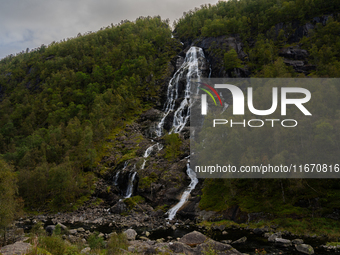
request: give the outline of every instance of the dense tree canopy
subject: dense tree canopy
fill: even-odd
[[[80,34],[75,38],[52,43],[48,46],[43,45],[34,51],[4,58],[0,62],[0,152],[6,161],[11,162],[19,173],[19,183],[20,193],[27,205],[41,206],[48,200],[50,205],[59,206],[76,201],[80,196],[89,194],[93,177],[90,173],[85,174],[83,170],[91,167],[99,159],[101,142],[112,130],[138,111],[155,103],[158,99],[160,84],[167,70],[167,64],[176,52],[179,43],[171,37],[171,31],[167,23],[158,17],[140,17],[134,22],[125,21],[118,25],[105,28],[95,33]]]

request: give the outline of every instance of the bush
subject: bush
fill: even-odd
[[[93,232],[95,233],[91,234],[87,240],[88,243],[91,249],[100,249],[105,247],[105,243],[103,238],[98,236],[99,233],[97,232]]]
[[[165,135],[164,138],[166,145],[165,151],[166,153],[165,158],[166,158],[170,161],[176,159],[177,157],[180,153],[180,147],[182,144],[182,142],[177,133],[172,133],[174,134]]]
[[[108,241],[107,248],[107,254],[109,255],[120,254],[124,252],[123,250],[127,250],[128,245],[128,241],[126,235],[122,233],[118,234],[113,234]]]

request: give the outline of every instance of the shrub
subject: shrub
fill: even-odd
[[[119,254],[124,252],[124,250],[127,250],[128,245],[128,241],[126,235],[122,233],[118,234],[111,235],[110,239],[108,240],[107,249],[107,254],[110,255]]]
[[[91,234],[87,240],[88,243],[91,249],[100,249],[105,247],[105,243],[103,238],[98,236],[99,233],[97,232],[93,232],[95,233]]]

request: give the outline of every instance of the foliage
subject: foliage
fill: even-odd
[[[228,52],[224,54],[224,61],[225,69],[228,70],[235,68],[243,68],[242,61],[238,58],[237,53],[234,48],[231,48]]]
[[[8,164],[2,159],[0,157],[0,230],[4,230],[5,241],[6,239],[6,229],[12,222],[15,217],[19,214],[21,210],[19,201],[16,196],[17,194],[17,177],[13,170],[13,167]]]
[[[218,36],[238,33],[246,39],[254,35],[267,32],[274,26],[279,23],[287,24],[293,21],[298,21],[302,24],[306,23],[312,18],[321,16],[324,14],[339,12],[340,6],[336,0],[279,0],[233,0],[231,1],[220,1],[215,5],[203,5],[199,8],[186,12],[179,20],[175,22],[175,34],[183,41],[196,38],[202,36],[207,37],[211,36],[215,37]]]
[[[137,204],[142,203],[146,200],[142,197],[138,195],[139,196],[136,196],[128,198],[125,199],[124,202],[128,207],[130,210],[134,208]]]
[[[100,234],[97,232],[95,232],[89,236],[87,240],[88,243],[91,249],[100,249],[105,247],[105,243],[103,237],[99,237],[98,235]]]
[[[123,233],[119,233],[121,234],[112,234],[109,239],[107,245],[107,253],[108,255],[121,254],[125,252],[121,250],[127,250],[128,246],[128,241],[125,234]]]
[[[165,156],[169,161],[174,160],[175,160],[180,153],[180,147],[182,144],[182,142],[177,133],[173,133],[171,134],[165,135],[164,138],[166,146],[165,151],[166,155]]]
[[[89,172],[101,158],[97,156],[102,151],[101,147],[105,137],[109,135],[112,129],[121,128],[125,120],[131,118],[142,109],[154,104],[159,98],[160,81],[167,72],[167,64],[176,53],[180,45],[176,39],[171,38],[171,31],[166,21],[162,21],[160,17],[140,17],[134,22],[125,21],[115,26],[110,26],[95,33],[80,34],[74,38],[51,43],[48,47],[43,45],[34,51],[29,53],[8,56],[0,61],[0,152],[7,162],[12,162],[18,174],[20,195],[24,198],[26,207],[40,208],[48,206],[52,210],[70,210],[79,198],[88,196],[93,188],[94,175]]]
[[[138,185],[139,189],[141,189],[150,188],[152,183],[156,182],[158,179],[158,175],[156,173],[152,172],[149,176],[146,176],[141,179],[140,180]]]

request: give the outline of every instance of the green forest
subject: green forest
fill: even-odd
[[[100,161],[102,143],[112,130],[122,125],[125,120],[135,118],[136,114],[149,107],[159,100],[158,96],[159,84],[166,76],[168,63],[178,51],[179,43],[171,37],[171,31],[168,24],[159,17],[138,18],[135,22],[126,21],[116,26],[106,27],[95,33],[83,34],[71,39],[54,42],[47,46],[42,45],[37,51],[6,57],[0,61],[0,152],[2,160],[12,165],[18,179],[17,183],[20,197],[24,198],[25,206],[31,209],[64,207],[71,210],[79,199],[88,196],[91,192],[95,177],[91,169]]]
[[[27,212],[64,211],[75,210],[91,196],[98,176],[94,170],[103,157],[103,144],[113,131],[124,127],[127,121],[135,121],[141,113],[157,105],[162,105],[160,94],[161,85],[173,74],[168,65],[183,50],[182,41],[185,45],[196,44],[206,37],[237,36],[241,38],[246,57],[240,59],[234,49],[218,51],[224,69],[232,74],[233,70],[245,68],[251,72],[251,77],[272,78],[340,78],[340,4],[338,0],[231,0],[220,1],[215,5],[205,5],[185,13],[181,18],[174,22],[173,31],[168,21],[157,17],[141,17],[133,21],[126,21],[92,32],[44,45],[31,52],[8,56],[0,61],[0,190],[7,190],[0,193],[0,204],[9,206],[0,208],[0,227],[7,226],[22,206]],[[220,180],[206,179],[203,185],[200,205],[201,209],[221,211],[236,204],[246,212],[255,211],[274,212],[278,215],[289,215],[310,216],[312,210],[314,215],[320,216],[332,212],[333,208],[340,208],[340,186],[336,180]],[[307,75],[286,64],[280,54],[281,48],[297,46],[308,51],[307,62],[314,66]],[[294,40],[295,24],[303,25],[320,16],[328,16],[325,24],[317,23],[307,36]],[[178,158],[181,142],[177,136],[168,138],[165,158],[172,160]],[[302,199],[313,199],[317,197],[322,199],[318,202],[324,209],[296,209],[293,205]],[[331,124],[319,125],[320,136],[327,136],[327,129],[339,130],[339,118]],[[242,157],[237,153],[245,149],[240,147],[233,153],[232,157]],[[240,140],[236,134],[231,143],[239,144]],[[275,26],[280,23],[282,28],[277,30]],[[330,139],[339,139],[339,133]],[[339,117],[339,111],[333,115]],[[250,148],[247,153],[252,153]]]

